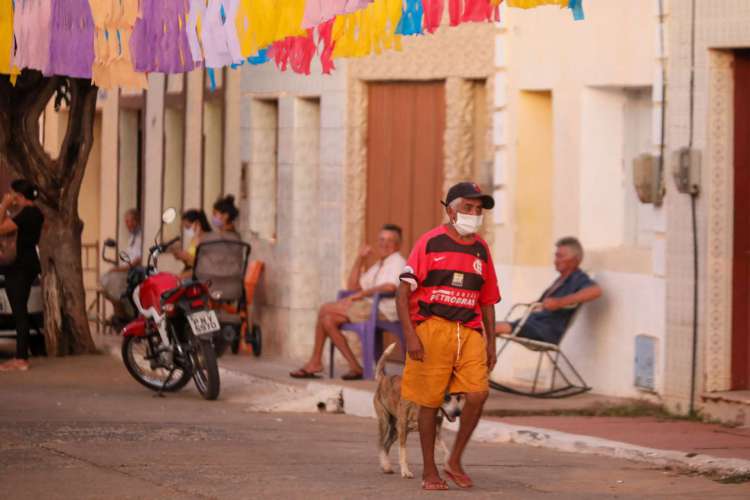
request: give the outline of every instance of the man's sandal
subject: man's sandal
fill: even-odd
[[[446,468],[443,469],[446,476],[450,479],[460,488],[464,489],[468,489],[473,487],[473,482],[469,476],[465,474],[455,473]]]
[[[316,379],[321,377],[318,374],[323,372],[310,372],[303,368],[301,368],[295,371],[289,373],[290,377],[300,379]]]
[[[436,480],[422,480],[422,489],[428,491],[444,491],[449,489],[449,487],[445,480],[441,479]]]

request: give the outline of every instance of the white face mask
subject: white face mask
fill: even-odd
[[[453,225],[457,232],[462,236],[466,236],[477,233],[481,227],[483,222],[483,215],[477,215],[479,216],[465,214],[461,213],[457,213],[457,218]]]
[[[183,242],[184,244],[188,244],[192,241],[195,236],[195,230],[192,226],[183,230]]]

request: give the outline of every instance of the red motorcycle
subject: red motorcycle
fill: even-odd
[[[150,248],[147,265],[140,277],[129,277],[129,298],[139,316],[123,329],[122,358],[129,373],[142,385],[161,394],[181,390],[192,378],[203,399],[214,400],[219,396],[220,381],[213,339],[220,327],[216,313],[210,309],[210,299],[208,287],[200,281],[181,282],[178,276],[157,271],[158,256],[179,240],[179,237],[166,243],[156,244]],[[177,212],[169,208],[162,217],[163,223],[168,224],[174,221]]]

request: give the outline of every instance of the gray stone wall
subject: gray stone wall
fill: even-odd
[[[243,69],[242,94],[242,160],[249,166],[246,178],[249,199],[242,208],[244,237],[253,245],[253,258],[262,260],[267,264],[256,302],[256,315],[264,330],[264,348],[268,354],[302,360],[311,353],[318,307],[323,302],[332,300],[342,284],[341,232],[343,188],[342,180],[345,145],[345,77],[341,68],[332,76],[319,75],[321,70],[314,68],[310,77],[278,72],[270,63],[262,66]]]

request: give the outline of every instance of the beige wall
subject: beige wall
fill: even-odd
[[[514,252],[514,263],[519,265],[536,266],[544,266],[548,264],[552,244],[553,214],[552,201],[554,174],[554,137],[552,131],[552,95],[548,92],[527,92],[521,92],[519,103],[518,138],[518,171],[515,189],[515,225],[518,227]]]
[[[535,300],[557,275],[552,266],[553,241],[565,235],[579,236],[588,252],[583,264],[605,291],[602,299],[585,306],[562,346],[597,393],[646,398],[634,385],[635,336],[648,335],[657,339],[656,390],[660,394],[665,385],[665,315],[664,252],[665,210],[635,202],[630,161],[635,153],[658,152],[658,119],[650,119],[661,109],[658,96],[651,93],[659,65],[657,17],[652,0],[600,0],[586,4],[586,21],[574,22],[567,10],[545,8],[526,10],[504,8],[495,39],[495,69],[493,129],[495,195],[497,200],[494,253],[504,299],[496,311],[502,319],[513,303]],[[515,349],[497,372],[512,383],[527,383],[533,376],[535,360]]]

